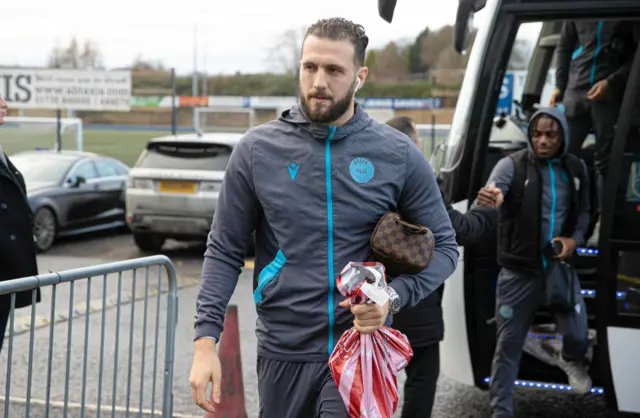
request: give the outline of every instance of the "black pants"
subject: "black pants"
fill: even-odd
[[[608,93],[602,100],[595,101],[587,99],[585,91],[566,91],[564,99],[566,110],[566,117],[568,122],[570,134],[569,151],[575,155],[580,156],[583,143],[592,129],[594,130],[596,139],[595,160],[594,164],[597,174],[598,205],[602,206],[601,195],[608,167],[610,154],[615,134],[615,130],[620,108],[620,101],[612,93]]]
[[[406,368],[407,379],[404,388],[404,401],[402,411],[402,418],[427,418],[431,416],[440,369],[439,344],[433,344],[425,347],[413,347],[414,355]]]
[[[317,363],[306,363],[279,361],[258,356],[257,369],[259,400],[259,418],[348,418],[347,410],[332,376],[327,362]]]
[[[2,307],[1,309],[0,307],[0,352],[2,349],[3,343],[6,330],[7,326],[10,316],[10,309],[6,307]]]

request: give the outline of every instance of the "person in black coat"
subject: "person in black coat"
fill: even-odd
[[[4,281],[38,274],[33,226],[32,212],[27,200],[25,183],[22,175],[11,162],[9,158],[2,149],[2,133],[0,130],[0,281]],[[11,294],[0,295],[0,349],[1,351],[8,321],[10,316]],[[32,291],[16,293],[15,308],[20,308],[32,305]],[[0,96],[0,126],[4,124],[4,119],[7,113],[7,104]],[[40,290],[38,288],[36,301],[40,303],[41,297]]]
[[[406,335],[412,347],[414,354],[406,370],[407,378],[404,388],[404,400],[401,418],[427,418],[431,416],[440,368],[439,342],[444,338],[444,327],[441,303],[444,288],[443,284],[439,289],[412,308],[398,312],[393,318],[392,327]],[[456,234],[458,245],[471,245],[495,235],[499,213],[494,207],[478,206],[463,214],[452,207],[447,201],[441,191],[442,197]],[[387,124],[406,134],[419,146],[419,136],[414,123],[409,117],[398,116],[389,120]]]

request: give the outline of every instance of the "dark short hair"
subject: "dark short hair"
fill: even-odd
[[[335,41],[339,41],[348,40],[354,47],[355,51],[354,58],[357,65],[364,66],[366,50],[369,40],[362,25],[353,22],[344,18],[335,17],[319,20],[310,26],[305,35],[304,39],[311,35],[319,38],[323,38]]]
[[[413,121],[410,117],[404,116],[395,116],[386,122],[386,124],[392,127],[408,136],[413,139],[414,129],[413,125]]]

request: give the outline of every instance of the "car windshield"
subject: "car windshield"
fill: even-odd
[[[232,151],[230,146],[219,144],[195,143],[178,143],[169,142],[165,143],[151,143],[136,165],[140,168],[169,169],[192,170],[202,170],[225,171]]]
[[[70,167],[77,159],[72,157],[44,155],[35,155],[31,153],[27,155],[15,155],[10,157],[11,161],[22,174],[27,184],[42,182],[48,183],[55,182],[61,182]]]

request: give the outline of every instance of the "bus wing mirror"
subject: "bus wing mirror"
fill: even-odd
[[[378,6],[379,16],[384,20],[389,23],[391,23],[393,18],[394,12],[396,6],[397,0],[378,0]]]
[[[460,54],[464,55],[468,46],[473,28],[473,20],[474,14],[483,9],[486,4],[486,0],[460,0],[457,11],[454,32],[454,49]]]

